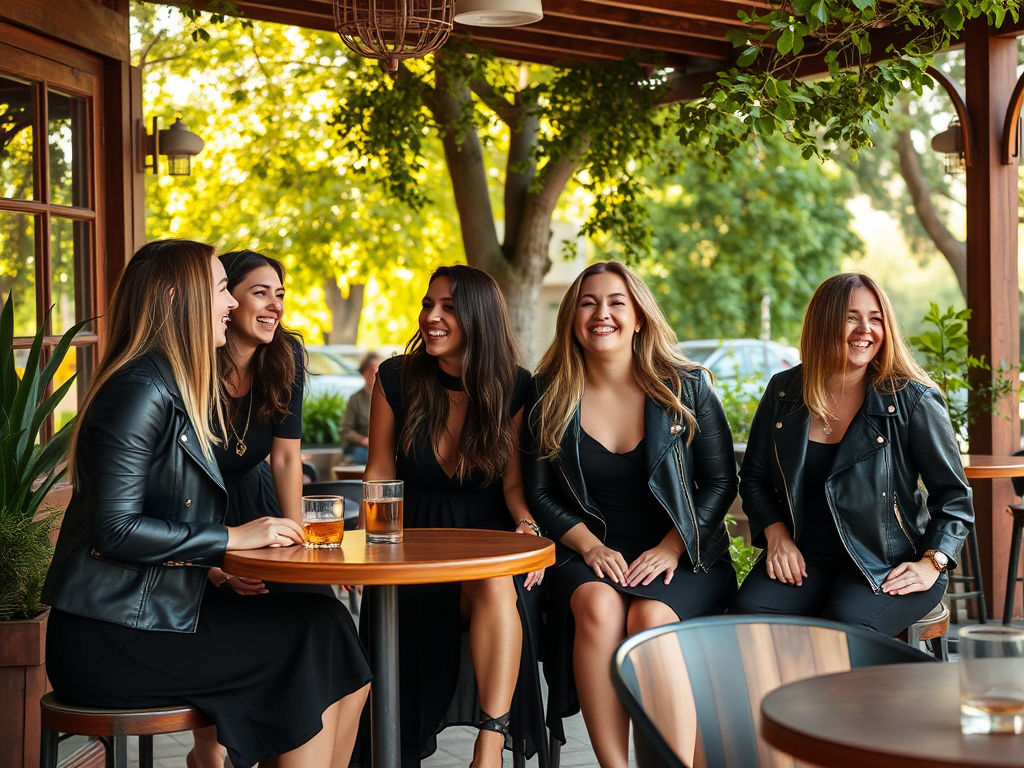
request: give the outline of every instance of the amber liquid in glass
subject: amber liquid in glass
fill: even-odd
[[[366,516],[366,538],[369,543],[397,543],[402,540],[404,501],[400,499],[386,499],[388,500],[370,501],[364,501]]]
[[[341,546],[344,532],[344,520],[326,521],[303,522],[302,526],[307,548],[336,548]]]

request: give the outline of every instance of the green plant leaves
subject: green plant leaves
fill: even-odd
[[[343,418],[346,406],[346,397],[333,392],[325,392],[306,395],[303,401],[302,430],[302,441],[311,444],[336,445],[340,442],[340,425]]]

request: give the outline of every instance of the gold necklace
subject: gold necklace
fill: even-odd
[[[448,390],[449,397],[450,401],[454,406],[457,411],[460,410],[466,399],[466,395],[463,391],[462,397],[456,400],[451,390]]]
[[[833,433],[833,429],[830,425],[828,416],[822,415],[818,417],[821,423],[821,432],[826,436],[831,436]],[[841,399],[840,398],[837,402],[833,394],[830,392],[827,393],[835,404],[836,410],[840,408],[845,401],[847,395],[844,393]],[[831,421],[839,421],[838,416]]]
[[[236,439],[236,453],[240,458],[246,453],[247,447],[244,441],[248,430],[251,416],[252,396],[252,385],[250,385],[247,416],[246,422],[241,436],[239,436],[232,423],[230,428]]]

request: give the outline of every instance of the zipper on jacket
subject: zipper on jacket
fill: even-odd
[[[773,447],[777,466],[779,470],[779,473],[783,480],[787,508],[790,513],[792,524],[792,534],[794,543],[797,543],[797,535],[795,519],[795,513],[792,506],[791,499],[785,474],[782,469],[779,457],[777,443],[773,440]]]
[[[898,501],[894,492],[893,495],[893,508],[895,516],[900,528],[910,544],[915,555],[917,554],[917,550],[916,545],[913,539],[910,535],[905,526],[898,505]]]
[[[693,570],[695,574],[698,569],[702,567],[701,556],[699,528],[695,512],[694,504],[685,481],[685,473],[682,464],[680,453],[675,444],[671,449],[675,455],[676,462],[682,488],[688,505],[696,539],[696,553],[690,553],[693,560]],[[659,497],[659,501],[669,516],[669,519],[674,519],[667,507]]]
[[[557,466],[564,480],[566,485],[570,490],[580,508],[584,513],[589,515],[600,523],[604,532],[604,536],[600,537],[603,545],[604,538],[607,534],[607,523],[587,508],[577,494],[564,470],[557,461],[553,462]]]
[[[875,594],[879,594],[880,585],[876,584],[853,553],[848,544],[838,521],[838,516],[834,508],[830,494],[829,494],[826,480],[826,500],[828,504],[830,512],[834,520],[840,540],[851,559],[857,566],[871,586]]]

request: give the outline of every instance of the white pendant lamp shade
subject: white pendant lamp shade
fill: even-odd
[[[456,0],[454,21],[464,25],[486,27],[507,27],[520,26],[537,22],[543,18],[541,0]]]

